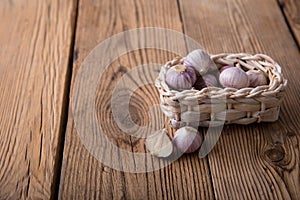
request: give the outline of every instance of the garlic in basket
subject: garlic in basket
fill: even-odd
[[[173,139],[173,143],[179,151],[183,152],[184,153],[191,153],[196,151],[201,146],[202,142],[202,137],[198,130],[192,127],[186,126],[181,128],[176,131]]]
[[[244,72],[241,68],[235,67],[229,67],[221,72],[219,79],[220,83],[225,87],[229,87],[239,89],[244,88],[249,86],[249,80],[247,75],[245,71]]]
[[[203,75],[210,70],[216,70],[217,68],[215,64],[211,59],[208,53],[203,50],[199,49],[196,49],[188,54],[184,59],[184,63],[185,65],[194,67],[199,74],[202,75]]]
[[[193,86],[196,81],[197,77],[196,78],[196,73],[193,67],[179,64],[174,66],[169,69],[168,70],[166,74],[166,82],[168,85],[170,87],[179,91],[189,89]]]
[[[266,85],[267,83],[267,79],[265,75],[263,73],[256,70],[250,70],[246,72],[248,76],[250,85],[252,87],[256,87],[262,85]]]

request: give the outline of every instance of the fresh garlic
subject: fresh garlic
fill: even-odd
[[[239,89],[244,88],[249,86],[249,80],[247,75],[246,72],[241,69],[237,67],[231,67],[222,71],[219,78],[220,83],[225,87],[229,87]]]
[[[196,81],[197,77],[196,78],[196,73],[193,67],[182,65],[175,65],[168,70],[166,74],[166,82],[168,85],[170,87],[179,91],[189,89],[193,86]]]
[[[192,127],[186,126],[181,128],[176,131],[173,139],[173,143],[179,151],[183,152],[184,153],[191,153],[196,151],[201,145],[203,140],[201,135],[198,131],[198,130]]]
[[[263,73],[256,70],[250,70],[245,73],[248,75],[249,81],[251,87],[255,87],[263,85],[266,85],[267,83],[267,79],[265,75]]]
[[[153,155],[159,157],[167,157],[171,155],[173,151],[173,145],[170,138],[169,137],[167,132],[164,128],[163,130],[160,130],[147,137],[145,143],[146,147],[150,152]]]
[[[217,68],[215,64],[210,57],[208,53],[203,50],[199,49],[196,49],[188,54],[184,59],[184,63],[185,65],[194,67],[199,74],[202,75],[203,75],[210,70],[216,70]]]

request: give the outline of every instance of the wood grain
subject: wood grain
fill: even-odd
[[[165,168],[153,172],[136,174],[114,170],[98,161],[86,150],[79,137],[75,127],[72,110],[70,108],[69,113],[68,126],[65,144],[59,199],[66,199],[191,199],[198,197],[204,199],[212,199],[213,197],[207,159],[198,160],[196,155],[185,156]],[[102,1],[82,0],[79,5],[78,28],[76,34],[76,42],[75,47],[76,57],[73,70],[72,88],[77,77],[80,64],[92,49],[100,42],[117,33],[137,27],[155,26],[173,29],[182,32],[182,28],[177,1],[173,0],[165,1],[154,0],[130,1]],[[99,82],[96,101],[96,107],[99,124],[105,131],[107,137],[120,148],[133,152],[145,152],[144,140],[129,136],[118,128],[112,117],[110,101],[113,89],[122,76],[136,66],[149,63],[162,63],[174,57],[172,53],[155,49],[144,49],[131,52],[121,56],[110,65]],[[136,124],[143,125],[149,123],[151,106],[159,102],[158,94],[153,84],[136,89],[131,99],[130,108],[131,116]],[[163,116],[157,116],[159,122],[164,121]],[[147,74],[149,80],[154,74]],[[133,77],[134,81],[141,77]],[[103,153],[109,156],[110,152]],[[184,45],[177,48],[185,48]],[[120,162],[124,162],[120,156]]]
[[[300,46],[300,1],[296,0],[278,0],[279,4],[282,9],[284,13],[284,15],[291,30],[294,37],[295,37],[296,41],[298,44],[298,49]]]
[[[255,0],[243,0],[205,1],[189,0],[191,1],[180,1],[184,27],[184,31],[203,45],[210,53],[229,52],[266,53],[275,59],[283,67],[283,72],[289,81],[286,98],[283,103],[280,117],[278,122],[272,123],[255,124],[247,126],[232,125],[225,127],[221,137],[214,149],[208,157],[215,197],[219,199],[299,199],[300,194],[299,151],[300,132],[299,105],[299,74],[298,67],[300,63],[299,52],[289,31],[276,1],[270,0],[263,1]]]
[[[15,1],[0,1],[0,77],[1,81],[0,88],[0,167],[0,199],[48,199],[54,197],[59,169],[58,165],[62,135],[64,130],[64,122],[67,91],[69,71],[68,67],[75,17],[75,1],[57,1],[47,0],[43,1],[35,0],[29,1],[23,0]]]

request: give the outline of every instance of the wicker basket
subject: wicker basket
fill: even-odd
[[[245,125],[256,122],[268,122],[277,121],[279,114],[280,106],[287,83],[281,72],[281,68],[273,59],[266,55],[262,54],[251,55],[242,53],[236,54],[224,53],[210,56],[219,68],[225,65],[233,65],[247,70],[254,69],[259,70],[269,78],[269,85],[265,85],[252,88],[245,88],[239,89],[215,87],[206,87],[199,91],[193,88],[189,90],[185,90],[180,92],[169,88],[165,81],[165,75],[168,69],[174,65],[183,63],[183,58],[178,57],[166,63],[161,69],[159,76],[156,80],[155,84],[159,91],[160,95],[161,108],[165,115],[170,118],[170,122],[173,128],[179,128],[187,125],[208,127],[209,126],[219,126],[225,124],[241,124]]]

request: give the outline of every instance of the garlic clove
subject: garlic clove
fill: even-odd
[[[194,67],[199,74],[202,75],[203,75],[210,70],[212,71],[216,69],[217,69],[217,67],[215,63],[213,62],[208,53],[201,49],[196,49],[188,54],[184,59],[184,63],[185,65]]]
[[[197,77],[196,78],[196,73],[193,67],[182,65],[175,65],[168,70],[166,74],[166,82],[168,85],[170,87],[179,91],[189,89],[193,86],[196,81]]]
[[[247,75],[246,72],[241,69],[237,67],[231,67],[222,71],[220,75],[219,80],[222,86],[227,87],[229,87],[239,89],[244,88],[249,86],[249,80]]]
[[[167,157],[171,155],[173,151],[173,145],[170,138],[169,137],[167,131],[164,129],[156,132],[147,137],[145,143],[146,147],[152,155],[159,157]]]
[[[256,70],[250,70],[245,73],[248,75],[249,80],[249,84],[251,87],[255,87],[263,85],[267,85],[267,79],[265,75],[263,73]]]
[[[203,141],[202,135],[199,133],[197,129],[196,129],[192,127],[186,126],[177,130],[175,133],[173,140],[172,140],[175,147],[180,151],[184,153],[190,153],[194,152],[198,149],[199,149]]]

